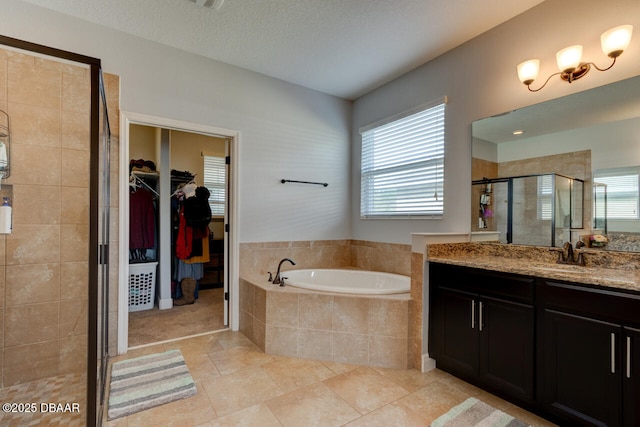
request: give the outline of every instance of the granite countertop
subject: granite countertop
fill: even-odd
[[[618,253],[609,251],[587,250],[581,250],[585,261],[585,266],[561,264],[556,263],[558,253],[551,251],[547,248],[507,245],[492,243],[462,243],[460,244],[444,244],[432,245],[427,248],[427,261],[482,269],[486,270],[518,274],[573,282],[631,291],[640,292],[640,254]]]

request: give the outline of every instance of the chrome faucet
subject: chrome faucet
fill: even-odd
[[[280,275],[280,271],[282,264],[286,261],[290,262],[293,265],[297,265],[294,261],[289,258],[284,258],[279,262],[276,274],[272,282],[274,284],[279,284],[280,286],[284,286],[284,284]]]

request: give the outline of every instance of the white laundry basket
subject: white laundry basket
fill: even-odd
[[[158,262],[149,262],[151,263],[129,264],[129,312],[141,311],[154,308],[155,295],[156,269]]]

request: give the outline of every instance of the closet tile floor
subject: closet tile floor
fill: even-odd
[[[414,370],[394,370],[311,360],[265,354],[240,333],[227,330],[197,337],[135,349],[122,356],[113,358],[112,362],[174,349],[180,349],[197,387],[197,394],[187,399],[171,403],[112,421],[106,421],[106,408],[104,425],[112,427],[153,426],[294,426],[403,426],[428,426],[432,421],[469,397],[475,397],[534,426],[554,426],[549,422],[437,369],[424,373]]]
[[[159,310],[157,306],[149,310],[129,313],[129,347],[133,347],[224,329],[223,318],[224,313],[223,298],[224,292],[223,288],[200,290],[198,299],[193,305],[180,306],[167,310]]]

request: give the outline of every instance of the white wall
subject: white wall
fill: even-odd
[[[349,238],[349,180],[351,103],[343,100],[235,67],[108,29],[16,0],[0,0],[4,18],[0,31],[3,35],[99,58],[105,72],[119,75],[121,84],[121,111],[130,112],[240,131],[239,200],[239,242]],[[279,182],[281,178],[330,182],[329,187],[284,185]]]
[[[579,4],[558,0],[547,0],[538,6],[524,13],[355,101],[352,134],[353,142],[352,195],[352,231],[354,239],[408,243],[412,232],[466,232],[470,230],[469,215],[471,169],[471,123],[475,120],[634,76],[640,74],[640,0],[584,0]],[[359,176],[360,138],[357,131],[360,127],[443,96],[448,96],[446,132],[447,140],[445,167],[445,214],[443,220],[360,220],[359,215]],[[526,59],[537,58],[541,60],[541,78],[556,72],[555,53],[562,48],[574,44],[584,44],[584,58],[602,65],[610,62],[600,50],[600,34],[610,28],[622,24],[634,24],[635,34],[629,49],[622,55],[614,68],[604,74],[594,71],[579,81],[569,84],[554,79],[541,92],[531,93],[517,79],[516,65]]]

